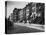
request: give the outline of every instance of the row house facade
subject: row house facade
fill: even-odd
[[[44,20],[44,15],[43,15],[44,14],[44,3],[30,3],[25,6],[23,9],[17,9],[16,7],[15,9],[13,10],[13,20],[14,22],[24,22],[25,23],[29,22],[29,23],[40,23],[40,21],[42,22],[41,20]],[[40,19],[42,19],[40,20]],[[42,14],[43,13],[43,14]],[[43,15],[43,16],[42,15]],[[43,18],[42,18],[43,17]],[[44,22],[43,23],[44,23]]]

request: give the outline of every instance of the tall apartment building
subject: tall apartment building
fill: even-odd
[[[43,15],[44,14],[44,3],[30,3],[24,7],[23,9],[17,9],[16,7],[15,9],[13,10],[13,20],[14,22],[23,22],[24,21],[24,23],[30,22],[29,23],[39,23],[42,22],[42,20],[44,20],[44,15]],[[43,16],[42,15],[43,15]],[[43,18],[42,17],[43,17]],[[40,20],[41,19],[41,20]],[[43,22],[44,23],[44,22]],[[41,24],[42,24],[42,23]]]
[[[14,8],[13,13],[13,22],[17,22],[19,19],[19,12],[21,9]]]

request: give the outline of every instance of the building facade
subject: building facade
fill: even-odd
[[[37,23],[43,22],[44,24],[44,14],[43,16],[44,12],[44,3],[28,3],[28,5],[26,5],[23,9],[19,9],[15,8],[13,11],[13,22],[19,22],[30,23],[30,24],[33,23]],[[43,18],[42,19],[42,17],[43,17]],[[40,19],[41,19],[41,20],[40,21]],[[43,23],[41,23],[41,24],[42,24]]]

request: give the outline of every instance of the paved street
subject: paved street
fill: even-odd
[[[13,27],[9,27],[9,29],[7,29],[7,33],[10,34],[21,33],[31,33],[35,32],[33,33],[38,32],[44,32],[44,30],[40,30],[35,28],[32,23],[32,26],[26,26],[30,24],[25,25],[27,24],[23,25],[25,24],[21,24],[20,26],[19,22],[18,24],[14,24],[14,26]]]
[[[16,24],[17,25],[24,26],[31,28],[37,29],[43,31],[44,31],[44,25],[36,24],[30,23],[32,24],[26,23],[27,24],[21,23],[14,23],[14,28]]]

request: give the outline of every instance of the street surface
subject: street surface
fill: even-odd
[[[40,25],[34,24],[30,24],[26,23],[28,24],[20,23],[14,23],[14,24],[11,28],[10,26],[8,30],[7,28],[7,34],[12,34],[23,33],[31,33],[40,32],[44,32],[44,25]]]
[[[26,23],[27,24],[21,23],[14,23],[14,28],[15,26],[15,25],[26,26],[27,27],[36,29],[44,31],[44,25],[36,24],[30,23],[32,24]]]

